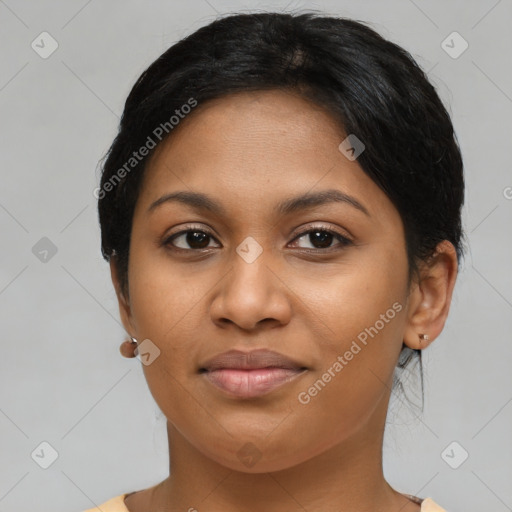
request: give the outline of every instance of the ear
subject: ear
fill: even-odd
[[[122,291],[118,271],[118,262],[117,258],[114,254],[110,259],[110,268],[112,283],[113,283],[118,301],[120,316],[123,325],[130,336],[136,337],[136,330],[129,300],[129,297],[126,297]]]
[[[404,344],[413,349],[422,349],[427,347],[443,330],[449,311],[458,269],[456,250],[451,242],[444,240],[437,245],[435,254],[420,268],[419,280],[412,285],[408,307],[408,315],[404,338]],[[419,334],[428,334],[429,340],[420,340]]]

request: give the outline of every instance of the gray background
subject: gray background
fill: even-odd
[[[101,257],[94,190],[99,179],[98,162],[112,141],[126,95],[141,71],[171,44],[222,14],[234,11],[317,9],[370,22],[378,32],[408,49],[427,72],[451,113],[464,157],[467,186],[464,220],[470,248],[456,285],[450,317],[443,333],[425,353],[425,414],[418,416],[394,399],[385,441],[385,473],[395,489],[432,498],[452,512],[512,511],[512,343],[512,271],[510,142],[512,109],[512,75],[510,66],[512,7],[511,0],[453,1],[280,1],[272,2],[214,0],[162,1],[30,1],[0,0],[0,150],[0,219],[2,247],[0,273],[1,378],[0,395],[0,511],[80,511],[115,495],[151,486],[167,475],[167,449],[164,421],[147,388],[138,359],[124,360],[117,351],[124,337],[108,267]],[[60,45],[53,54],[44,60],[30,45],[46,30]],[[440,44],[455,30],[470,44],[458,58],[450,57]],[[48,470],[40,467],[52,454],[39,444],[46,440],[59,454]],[[465,449],[470,457],[456,469],[449,467],[461,462]],[[58,252],[42,252],[47,246],[50,239]],[[444,449],[454,441],[458,443],[453,451]]]

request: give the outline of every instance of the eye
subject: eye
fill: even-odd
[[[164,245],[168,246],[169,244],[173,248],[184,250],[197,250],[208,249],[209,241],[214,236],[202,229],[196,229],[194,228],[181,231],[171,236],[164,241]],[[180,244],[185,244],[185,246],[176,245],[176,240],[181,240]]]
[[[211,248],[210,241],[215,239],[213,235],[204,229],[191,227],[189,229],[183,230],[167,238],[163,243],[164,246],[168,246],[172,249],[184,251],[199,251]],[[344,247],[352,244],[352,241],[340,233],[322,226],[318,226],[309,229],[300,233],[294,238],[292,242],[300,239],[309,236],[309,240],[313,247],[301,247],[312,252],[325,251],[328,249],[336,249],[336,246],[331,246],[332,242],[338,240],[338,247]]]
[[[312,251],[321,251],[327,249],[336,249],[330,244],[337,239],[339,242],[338,246],[344,247],[353,243],[349,239],[336,231],[326,228],[322,226],[318,226],[303,232],[296,236],[294,240],[298,240],[307,236],[309,236],[309,240],[313,247],[304,247],[307,249],[312,249]]]

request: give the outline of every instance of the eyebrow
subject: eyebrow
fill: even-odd
[[[274,212],[284,216],[302,210],[310,209],[322,205],[332,203],[341,203],[348,204],[364,213],[369,217],[371,216],[366,208],[354,197],[335,189],[331,189],[313,193],[308,193],[287,199],[277,204],[274,208]],[[178,202],[192,207],[196,209],[208,211],[218,216],[226,216],[226,211],[224,207],[206,194],[194,192],[183,191],[179,191],[164,195],[152,203],[148,209],[148,213],[153,211],[162,204],[169,202]]]

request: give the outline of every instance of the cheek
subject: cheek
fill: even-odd
[[[403,254],[390,253],[372,256],[363,254],[343,264],[332,267],[327,273],[324,269],[319,271],[287,276],[287,283],[300,297],[301,310],[295,312],[299,322],[309,322],[309,327],[322,334],[326,350],[331,350],[330,356],[337,355],[350,345],[350,341],[361,335],[362,342],[366,336],[373,337],[364,329],[368,329],[379,338],[392,339],[391,334],[399,332],[401,325],[399,312],[405,308],[406,292],[406,277],[407,267]],[[386,349],[387,344],[382,344],[381,348]]]
[[[172,265],[161,251],[142,249],[138,246],[132,251],[130,262],[130,291],[132,312],[136,321],[137,331],[141,340],[148,339],[156,345],[157,358],[150,364],[143,367],[148,386],[157,404],[171,422],[189,414],[197,400],[202,401],[196,390],[191,388],[190,383],[197,375],[197,363],[209,342],[207,338],[212,329],[211,323],[205,310],[205,297],[218,280],[218,272],[203,272],[200,277],[192,271],[186,270],[186,265],[179,267]]]
[[[406,267],[399,257],[391,257],[366,263],[362,259],[359,265],[338,271],[322,284],[321,293],[318,292],[318,283],[303,281],[301,287],[301,298],[307,305],[309,325],[305,326],[307,330],[319,333],[317,340],[317,364],[309,379],[305,380],[299,400],[305,416],[304,421],[321,424],[327,440],[329,430],[333,436],[343,437],[359,427],[374,410],[378,403],[391,390],[393,373],[402,344],[402,337],[405,321],[405,293]],[[404,271],[392,273],[393,267]]]
[[[192,269],[185,264],[178,265],[172,262],[165,252],[164,248],[152,247],[147,240],[142,239],[134,243],[130,256],[129,276],[132,311],[141,335],[153,339],[167,349],[178,349],[190,338],[185,331],[193,325],[190,319],[195,313],[211,284],[207,280],[199,279]],[[177,338],[180,343],[176,343]]]

